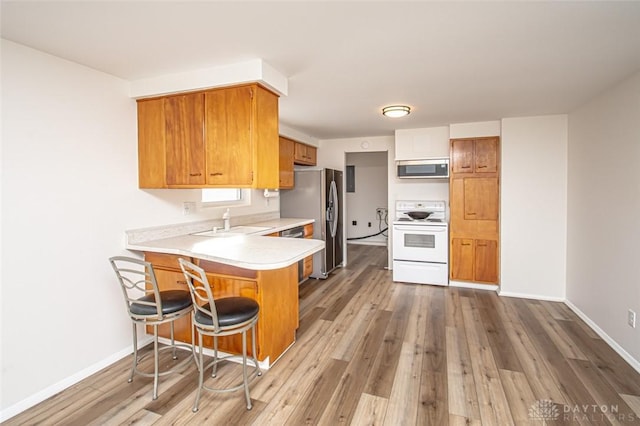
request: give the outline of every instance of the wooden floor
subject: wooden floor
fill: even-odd
[[[151,380],[137,376],[131,384],[127,383],[130,356],[10,420],[7,425],[57,424],[74,425],[166,424],[215,425],[401,425],[618,424],[640,424],[640,375],[562,303],[498,297],[494,292],[443,287],[394,283],[386,266],[386,249],[379,246],[349,246],[349,266],[339,270],[326,281],[310,280],[300,286],[300,325],[296,343],[268,372],[253,381],[251,391],[254,408],[247,412],[242,391],[224,395],[204,392],[198,413],[191,413],[196,387],[196,373],[192,364],[184,373],[165,377],[160,384],[160,397],[151,401]],[[238,369],[238,365],[227,365],[216,380],[228,380]]]

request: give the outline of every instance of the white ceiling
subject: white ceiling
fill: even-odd
[[[318,139],[387,135],[400,128],[418,128],[519,116],[566,113],[640,69],[640,2],[477,2],[323,1],[253,2],[81,1],[65,2],[1,1],[2,37],[128,80],[147,78],[241,62],[261,58],[289,79],[289,95],[280,99],[280,123]],[[412,106],[412,114],[396,121],[380,116],[381,106],[398,103]]]

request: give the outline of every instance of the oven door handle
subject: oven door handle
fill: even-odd
[[[398,225],[393,226],[394,231],[406,232],[410,231],[421,232],[436,233],[443,232],[447,232],[447,227],[440,227],[425,225],[427,226],[414,226]]]

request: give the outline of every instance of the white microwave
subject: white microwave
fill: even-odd
[[[449,178],[449,158],[431,158],[433,159],[411,160],[404,160],[396,162],[398,178]]]

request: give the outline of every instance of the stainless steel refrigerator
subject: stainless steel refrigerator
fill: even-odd
[[[342,264],[343,260],[343,175],[342,171],[330,169],[307,169],[294,171],[294,189],[280,191],[280,217],[303,218],[315,219],[313,238],[325,240],[325,249],[315,254],[313,261],[313,271],[310,277],[324,279],[328,277],[329,273]]]

